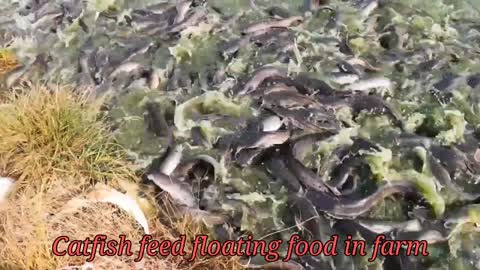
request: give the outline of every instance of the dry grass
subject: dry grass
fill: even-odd
[[[133,250],[138,247],[138,241],[144,236],[141,228],[132,217],[110,204],[104,203],[93,204],[65,214],[59,213],[61,208],[72,194],[68,187],[62,186],[65,182],[57,181],[58,186],[52,186],[45,192],[32,196],[20,195],[9,202],[0,213],[0,226],[2,233],[0,237],[0,269],[30,269],[45,270],[60,269],[70,266],[81,266],[87,261],[85,257],[54,256],[51,252],[51,246],[55,238],[66,235],[73,239],[93,238],[96,234],[105,234],[110,239],[118,239],[119,235],[125,235],[132,243]],[[187,236],[187,243],[185,249],[188,258],[174,257],[151,257],[145,256],[143,262],[146,269],[160,269],[183,270],[191,269],[206,270],[218,269],[233,270],[241,268],[238,258],[212,257],[201,257],[191,263],[186,262],[190,255],[193,248],[191,242],[198,234],[209,234],[203,225],[194,223],[191,218],[173,218],[174,207],[166,207],[154,214],[148,222],[154,239],[175,241],[183,234]],[[97,254],[92,264],[96,269],[136,269],[133,260],[137,257],[137,252],[131,257],[102,257]],[[158,216],[170,217],[168,222],[160,222]]]
[[[54,239],[61,235],[66,235],[73,239],[84,239],[99,234],[104,234],[114,239],[123,234],[135,245],[142,238],[143,230],[129,214],[109,203],[94,203],[69,212],[61,212],[64,206],[73,199],[87,194],[94,188],[94,183],[100,181],[118,190],[135,197],[148,217],[151,234],[158,240],[176,240],[184,233],[187,237],[187,253],[192,250],[191,241],[196,235],[209,233],[204,226],[187,217],[175,217],[175,208],[166,202],[161,206],[157,205],[151,193],[147,190],[141,190],[148,195],[139,199],[138,193],[141,187],[137,184],[133,173],[124,161],[122,149],[112,141],[107,127],[99,116],[99,103],[89,101],[88,96],[75,94],[71,89],[58,87],[54,89],[38,86],[31,89],[21,90],[9,96],[0,107],[0,175],[15,177],[17,188],[11,193],[7,202],[0,206],[0,269],[22,269],[49,270],[84,265],[86,257],[56,257],[51,252],[51,246]],[[193,269],[241,269],[237,258],[201,258],[191,263],[186,263],[185,259],[178,257],[145,257],[143,262],[146,269],[170,269],[174,270]],[[132,261],[136,257],[104,257],[96,256],[93,266],[97,269],[135,269],[135,265]]]
[[[153,224],[154,231],[152,234],[155,239],[163,240],[176,241],[180,235],[185,235],[187,240],[185,246],[186,258],[176,257],[169,257],[170,263],[176,267],[171,269],[180,269],[217,270],[238,270],[243,268],[238,257],[198,257],[193,263],[187,263],[186,260],[190,259],[192,253],[194,248],[192,242],[197,235],[210,235],[208,231],[203,224],[198,224],[190,217],[176,217],[175,212],[178,212],[168,199],[164,201],[164,205],[157,215],[163,217],[162,222],[158,221]]]
[[[12,70],[18,67],[19,66],[19,62],[14,53],[7,49],[0,49],[0,75],[7,73]]]

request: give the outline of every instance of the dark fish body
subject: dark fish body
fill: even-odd
[[[452,73],[445,73],[444,75],[443,73],[441,80],[440,80],[434,84],[433,83],[433,87],[437,90],[442,91],[446,91],[454,87],[455,84],[457,80],[458,76]]]
[[[412,75],[413,75],[414,78],[420,78],[420,76],[424,73],[428,72],[439,66],[440,62],[438,59],[433,59],[420,63],[418,66],[414,71]]]
[[[439,160],[431,155],[428,155],[428,162],[433,175],[441,184],[458,195],[460,201],[470,201],[472,202],[480,198],[480,194],[472,194],[463,190],[463,188],[457,185],[452,178],[452,174],[445,168]]]
[[[323,242],[327,241],[330,237],[332,233],[329,229],[329,223],[327,219],[323,216],[319,215],[313,204],[307,199],[303,197],[296,195],[292,195],[289,199],[289,206],[292,207],[292,214],[296,215],[298,219],[297,222],[301,223],[301,227],[305,228],[308,232],[305,233],[305,238],[311,241],[314,240],[320,240]]]
[[[169,126],[166,120],[162,110],[159,104],[157,103],[148,103],[147,102],[146,107],[147,114],[145,114],[145,121],[147,125],[148,130],[152,131],[155,135],[160,137],[169,136],[171,131]]]
[[[265,165],[267,172],[284,183],[284,185],[292,192],[297,192],[301,189],[301,185],[299,181],[295,175],[289,170],[287,168],[282,158],[278,156],[273,156],[273,157],[265,161]]]
[[[229,55],[233,55],[234,54],[240,49],[248,45],[250,41],[250,36],[242,36],[244,37],[237,38],[229,41],[221,45],[222,53]]]
[[[471,88],[475,88],[480,85],[480,73],[476,73],[478,74],[475,74],[468,76],[466,82]]]
[[[194,9],[190,12],[190,16],[186,15],[187,17],[183,20],[179,22],[172,25],[167,31],[170,34],[174,34],[180,32],[190,26],[196,25],[202,21],[205,17],[207,14],[205,10],[203,9]]]
[[[398,112],[397,112],[386,102],[381,98],[377,96],[369,95],[359,95],[355,96],[351,96],[350,103],[353,110],[354,114],[359,114],[362,110],[374,114],[385,114],[391,117],[395,124],[401,125],[401,118]]]
[[[464,171],[467,169],[466,165],[466,161],[464,155],[457,150],[456,149],[438,145],[433,144],[430,148],[430,150],[433,156],[438,159],[448,172],[450,175],[454,175],[458,171]]]
[[[357,176],[355,171],[356,167],[354,167],[360,163],[360,160],[356,157],[350,156],[342,159],[340,163],[335,163],[328,168],[325,172],[330,172],[330,178],[327,184],[331,189],[337,190],[337,193],[345,195],[347,191],[343,190],[348,183],[347,182],[351,177],[356,178]],[[355,190],[357,186],[356,179],[352,179],[351,181],[354,181],[352,188],[348,192]]]
[[[259,148],[250,148],[252,149],[245,148],[236,153],[235,158],[236,161],[240,166],[245,167],[251,166],[257,163],[261,158],[265,152],[265,149]]]
[[[338,125],[337,121],[333,115],[328,113],[315,114],[313,109],[299,108],[293,108],[289,109],[280,107],[273,107],[268,109],[276,114],[281,117],[288,123],[297,128],[305,130],[316,131],[322,132],[323,131],[334,131],[338,130]]]
[[[308,168],[307,168],[300,162],[295,158],[289,154],[285,161],[287,168],[292,171],[292,172],[303,185],[310,189],[311,189],[323,192],[329,192],[329,188],[325,185],[324,180],[313,172]]]
[[[378,234],[372,231],[371,231],[366,227],[352,220],[344,219],[343,220],[339,220],[335,221],[333,228],[337,231],[339,231],[346,235],[355,235],[359,234],[366,242],[371,243],[375,240]]]
[[[385,198],[394,194],[401,194],[416,193],[414,186],[409,182],[405,181],[399,182],[395,181],[395,182],[387,184],[378,188],[374,193],[360,200],[354,200],[343,197],[337,197],[328,193],[320,191],[315,191],[307,192],[306,196],[309,198],[319,211],[323,211],[335,217],[342,218],[354,218],[367,212],[373,208],[377,203]]]
[[[334,95],[335,91],[332,87],[325,82],[321,80],[309,77],[309,76],[305,74],[301,74],[296,77],[296,80],[300,81],[303,84],[309,89],[312,94],[321,95],[328,95],[326,96]]]
[[[335,216],[357,216],[367,212],[368,211],[377,204],[377,202],[385,198],[395,194],[403,194],[416,193],[415,187],[409,182],[401,182],[397,183],[390,183],[380,187],[372,194],[359,201],[353,201],[341,203],[340,205],[334,207],[333,211]]]
[[[207,146],[208,144],[203,134],[202,129],[202,128],[197,126],[191,129],[191,136],[193,143],[193,145],[203,146]]]

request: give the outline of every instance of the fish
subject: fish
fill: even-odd
[[[476,223],[478,220],[477,216],[480,211],[480,204],[476,203],[472,204],[453,209],[451,211],[447,212],[443,221],[444,226],[449,229],[453,232],[457,227],[463,225],[467,223]]]
[[[217,175],[221,173],[220,165],[213,157],[206,155],[198,155],[191,157],[187,158],[181,161],[175,169],[170,176],[174,178],[181,179],[185,182],[189,176],[193,173],[194,175],[198,168],[199,169],[204,172],[209,170],[211,167],[214,174]]]
[[[378,72],[382,70],[381,69],[380,67],[377,67],[371,64],[366,60],[361,58],[355,57],[353,57],[345,61],[347,63],[352,66],[357,68],[358,70],[358,67],[361,67],[368,71],[374,72]]]
[[[417,67],[412,73],[412,77],[416,79],[419,79],[422,75],[423,74],[432,70],[439,69],[443,65],[443,61],[441,61],[438,59],[431,59],[420,63]]]
[[[304,95],[315,96],[330,96],[335,95],[335,90],[330,85],[323,81],[315,78],[313,78],[306,74],[301,73],[293,78],[286,77],[273,77],[265,79],[266,83],[270,83],[276,85],[282,84],[288,87],[292,87],[296,89],[300,93]]]
[[[366,226],[366,224],[358,222],[351,220],[336,220],[333,226],[334,229],[339,232],[346,235],[358,235],[362,237],[365,241],[369,243],[373,243],[379,234],[373,230],[372,230],[370,226]],[[415,269],[415,266],[407,256],[403,252],[397,256],[385,256],[385,259],[383,263],[384,267],[381,269],[395,269],[404,270]],[[388,240],[392,240],[390,233],[390,231],[386,231],[380,234],[385,235]],[[394,230],[392,227],[392,231]]]
[[[226,215],[222,213],[217,213],[212,211],[208,211],[186,207],[182,207],[180,208],[179,209],[180,213],[185,214],[183,215],[188,215],[197,221],[202,222],[206,225],[210,227],[227,223],[230,219],[229,216]]]
[[[9,194],[13,188],[14,186],[14,180],[10,178],[4,177],[0,177],[0,203],[5,202],[7,199]]]
[[[159,168],[159,171],[164,174],[168,176],[172,173],[181,161],[182,157],[183,147],[180,145],[175,145],[177,146],[169,147],[161,164]]]
[[[175,169],[170,175],[172,177],[178,179],[182,182],[185,182],[186,178],[193,169],[200,164],[200,160],[193,158],[188,158],[190,159],[183,160],[179,163]]]
[[[276,83],[273,85],[269,86],[263,91],[262,96],[266,95],[264,94],[280,93],[284,92],[285,93],[298,93],[297,89],[295,87],[287,86],[286,84],[282,83]]]
[[[371,114],[378,115],[385,114],[389,116],[394,122],[397,126],[402,127],[402,119],[400,113],[397,111],[389,104],[380,97],[375,95],[365,95],[355,95],[351,97],[347,98],[349,104],[353,111],[353,114],[356,115],[361,112],[365,111]]]
[[[248,140],[241,142],[237,145],[237,149],[241,150],[245,148],[249,149],[254,148],[267,148],[276,145],[283,144],[289,139],[291,135],[291,131],[273,131],[271,132],[260,132],[256,134]]]
[[[294,215],[298,218],[297,222],[297,226],[303,228],[308,232],[302,233],[302,239],[308,240],[310,241],[315,240],[319,240],[323,242],[329,239],[333,232],[330,227],[329,220],[324,216],[319,214],[312,203],[309,200],[302,196],[297,194],[289,195],[288,202],[289,207]]]
[[[313,148],[315,143],[323,141],[329,139],[337,133],[330,131],[326,131],[324,132],[317,132],[311,133],[301,134],[297,136],[292,136],[290,143],[291,145],[291,153],[295,158],[299,160],[303,160],[308,153],[314,150]]]
[[[337,65],[339,72],[343,73],[344,74],[360,75],[360,72],[352,65],[346,61],[340,61]]]
[[[219,33],[227,30],[232,28],[237,21],[244,15],[244,11],[238,11],[236,14],[229,17],[225,20],[223,20],[213,29],[213,33]],[[221,13],[221,11],[217,11],[217,12]],[[211,8],[216,8],[214,7],[213,7]]]
[[[261,69],[257,70],[253,76],[244,86],[237,94],[240,95],[245,95],[250,93],[251,92],[256,90],[262,82],[268,78],[273,77],[285,77],[287,76],[287,72],[286,70],[275,67],[271,67],[267,66],[268,67],[259,68]]]
[[[314,131],[334,131],[338,130],[339,126],[338,121],[334,115],[330,112],[325,111],[318,109],[318,110],[306,108],[293,108],[271,107],[269,110],[281,117],[282,117],[285,123],[300,129]]]
[[[320,95],[323,96],[330,96],[335,94],[336,90],[326,83],[326,82],[316,78],[313,78],[309,75],[304,73],[300,73],[300,74],[296,76],[295,80],[301,83],[309,90],[309,94],[313,94],[316,96]]]
[[[176,8],[175,4],[174,4],[170,2],[162,2],[155,4],[151,4],[147,6],[146,6],[144,10],[147,11],[158,14],[160,14],[166,11],[171,9]]]
[[[354,56],[354,53],[351,47],[350,46],[348,41],[346,37],[343,37],[338,43],[339,51],[344,54],[348,56]],[[338,25],[338,16],[339,18],[338,14],[335,18],[334,22]],[[339,13],[338,11],[337,14]]]
[[[196,126],[191,129],[191,138],[193,142],[193,145],[206,146],[210,145],[209,144],[209,143],[204,136],[203,132],[201,127],[197,126]]]
[[[151,69],[148,74],[148,84],[149,88],[153,90],[158,88],[160,85],[161,80],[160,76],[160,71],[156,69]]]
[[[428,155],[427,159],[432,173],[435,178],[439,181],[441,185],[446,186],[450,190],[454,192],[458,195],[458,200],[463,201],[467,201],[474,202],[480,198],[480,194],[474,194],[464,191],[460,186],[456,185],[452,178],[448,170],[441,164],[439,160],[432,155]]]
[[[286,166],[284,161],[282,157],[278,155],[272,155],[272,157],[265,160],[265,164],[264,167],[267,172],[272,176],[281,181],[287,188],[293,192],[297,192],[301,190],[301,185],[298,179]]]
[[[339,219],[334,221],[333,226],[334,230],[346,235],[358,235],[362,237],[367,242],[372,243],[376,238],[378,234],[374,231],[372,231],[369,227],[365,226],[354,220],[344,219]]]
[[[59,19],[63,16],[63,12],[58,10],[52,10],[41,14],[36,14],[34,22],[32,22],[32,28],[37,30],[51,26],[51,23],[54,22]]]
[[[207,12],[203,9],[195,9],[189,13],[193,13],[188,16],[183,20],[177,23],[172,25],[167,31],[167,33],[172,34],[174,34],[180,32],[184,30],[188,27],[193,25],[197,25],[207,16]]]
[[[441,227],[440,225],[435,228],[424,228],[419,231],[411,231],[405,232],[401,231],[397,233],[394,237],[395,240],[405,240],[412,241],[410,240],[426,241],[430,245],[440,243],[445,243],[448,239],[448,233],[446,229]]]
[[[355,178],[350,181],[354,181],[351,190],[345,191],[344,188],[348,183],[347,183],[350,177],[355,177],[354,172],[355,174],[356,165],[362,163],[358,157],[351,155],[341,157],[341,160],[338,160],[337,163],[331,164],[326,165],[327,168],[323,168],[325,177],[328,175],[329,178],[326,184],[332,189],[337,190],[338,194],[346,195],[348,193],[354,192],[357,184]]]
[[[467,85],[471,87],[471,88],[475,88],[480,85],[480,73],[475,73],[477,74],[472,74],[467,77],[466,80]]]
[[[176,2],[176,8],[177,14],[175,18],[173,23],[176,24],[183,21],[185,19],[185,15],[186,15],[189,9],[192,4],[192,1],[190,0],[181,0]]]
[[[166,192],[177,202],[182,205],[193,208],[198,208],[198,200],[193,194],[191,188],[185,183],[180,182],[179,180],[171,177],[161,172],[149,174],[148,173],[147,177],[150,181],[154,182],[156,185]]]
[[[290,26],[295,23],[301,22],[304,20],[303,17],[299,16],[294,16],[287,18],[273,21],[256,24],[248,27],[244,30],[243,31],[244,34],[248,34],[255,33],[260,31],[264,31],[271,28],[286,28]]]
[[[265,91],[262,101],[263,101],[263,106],[278,106],[286,108],[295,107],[304,107],[317,105],[318,106],[320,105],[315,99],[301,94],[294,89],[290,88],[284,89],[278,89],[275,87],[269,89]]]
[[[24,66],[19,65],[19,66],[9,72],[5,81],[5,85],[9,88],[23,81],[26,76],[28,69]]]
[[[148,52],[154,45],[154,43],[152,42],[142,42],[128,49],[126,53],[127,57],[122,61],[122,63],[126,63],[132,61],[133,58],[137,56],[142,55]]]
[[[337,73],[332,73],[330,80],[340,85],[352,84],[358,81],[360,78],[358,75],[354,74],[347,74],[339,72]]]
[[[385,77],[379,77],[377,78],[365,79],[358,81],[355,82],[346,86],[343,90],[362,91],[362,92],[367,91],[373,89],[380,88],[389,90],[393,89],[393,84],[391,80]]]
[[[330,215],[337,218],[354,218],[363,214],[370,210],[381,200],[393,194],[404,194],[413,193],[417,194],[418,192],[414,186],[410,181],[394,181],[380,187],[373,193],[362,199],[351,199],[347,197],[339,197],[321,190],[310,190],[306,192],[306,197],[311,200],[317,209]]]
[[[468,169],[476,173],[480,168],[477,167],[480,165],[480,141],[476,138],[473,130],[467,129],[464,136],[464,142],[455,146],[455,149],[461,153],[465,160],[467,164]]]
[[[433,86],[436,90],[441,91],[447,91],[454,88],[458,84],[461,79],[461,77],[453,73],[449,72],[448,72],[444,74],[443,74],[441,79],[437,82],[433,84]]]
[[[395,145],[402,147],[411,148],[418,146],[422,146],[426,148],[429,148],[434,142],[432,138],[410,133],[402,133],[400,134],[394,138],[394,141]]]
[[[281,118],[275,115],[271,115],[271,116],[266,117],[261,120],[262,131],[265,132],[271,132],[279,130],[283,125],[283,122]]]
[[[20,2],[24,4],[19,8],[19,11],[18,11],[21,16],[27,16],[28,14],[35,13],[42,9],[42,8],[46,8],[46,4],[50,1],[46,0],[27,0],[27,1]]]
[[[376,0],[364,0],[366,1],[361,1],[361,3],[359,6],[360,10],[360,14],[362,18],[368,18],[373,11],[378,7],[378,1]]]
[[[450,175],[454,175],[457,171],[466,171],[467,169],[466,158],[464,154],[457,149],[453,147],[446,147],[442,145],[435,144],[431,144],[429,148],[432,156],[439,160],[441,164],[447,171]]]
[[[136,71],[145,69],[143,68],[145,67],[141,64],[136,62],[125,62],[114,69],[112,73],[110,75],[111,80],[121,74],[128,73],[126,74]]]
[[[152,102],[148,102],[145,106],[146,112],[144,115],[144,119],[148,130],[152,132],[157,136],[162,137],[168,137],[173,136],[170,128],[165,117],[165,115],[160,106],[160,104]]]
[[[295,37],[293,32],[287,29],[283,28],[275,28],[268,31],[264,30],[265,31],[260,31],[246,35],[244,36],[248,36],[250,41],[260,47],[270,48],[271,50],[269,52],[273,53],[274,51],[279,50],[284,46],[287,46],[293,43]],[[284,51],[286,50],[281,50]]]
[[[333,192],[325,183],[325,179],[324,179],[317,175],[312,171],[308,168],[307,168],[299,161],[290,154],[285,159],[285,163],[287,167],[307,189],[312,189],[324,193],[328,193]]]
[[[340,146],[332,150],[329,154],[322,158],[318,173],[328,179],[329,183],[333,181],[334,170],[338,170],[337,167],[341,167],[345,163],[349,163],[348,159],[353,159],[354,157],[350,152],[350,146],[344,145],[345,146]],[[349,165],[345,167],[350,167]],[[344,170],[339,170],[342,171]]]
[[[247,35],[242,37],[233,39],[229,41],[224,43],[220,46],[221,48],[222,54],[231,56],[235,54],[236,52],[242,48],[243,48],[249,44],[251,39],[251,36]]]
[[[420,221],[416,219],[406,221],[402,221],[398,222],[394,221],[372,220],[361,219],[355,222],[366,228],[367,228],[376,234],[386,234],[395,230],[398,231],[419,231],[422,229],[422,225]]]
[[[265,149],[259,148],[247,149],[249,148],[245,148],[240,150],[235,154],[235,159],[237,163],[238,164],[243,167],[247,167],[257,163],[262,157],[265,152]]]
[[[141,225],[144,230],[144,234],[149,234],[150,231],[147,218],[142,210],[135,197],[122,193],[103,184],[97,184],[94,190],[87,194],[87,198],[92,202],[105,202],[112,203],[131,215]],[[75,203],[74,206],[78,206]],[[74,202],[73,200],[69,202]]]

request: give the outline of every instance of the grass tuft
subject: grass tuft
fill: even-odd
[[[87,90],[80,94],[67,87],[57,87],[53,89],[42,86],[35,86],[30,89],[19,89],[8,95],[5,102],[0,107],[0,163],[0,167],[4,174],[18,179],[20,187],[28,186],[43,187],[48,184],[48,179],[63,175],[78,176],[84,183],[71,183],[78,187],[91,181],[108,181],[114,179],[131,177],[131,173],[125,166],[121,147],[114,143],[105,122],[100,117],[100,102],[91,102]]]

